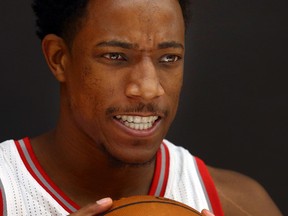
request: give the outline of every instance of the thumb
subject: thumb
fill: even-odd
[[[202,210],[201,214],[204,216],[216,216],[214,214],[209,211],[205,209],[203,210]]]
[[[112,199],[110,198],[104,198],[100,200],[99,200],[94,203],[88,205],[82,208],[76,212],[70,215],[71,216],[93,216],[97,215],[106,211],[110,208],[111,208],[112,204]]]

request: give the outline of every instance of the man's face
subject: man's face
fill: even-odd
[[[68,60],[65,67],[66,75],[66,81],[62,86],[64,90],[64,96],[68,102],[66,111],[75,124],[78,133],[92,141],[97,148],[104,149],[115,159],[128,163],[144,163],[152,159],[174,118],[177,109],[179,95],[182,83],[184,52],[184,23],[180,6],[177,0],[104,0],[91,0],[88,6],[88,11],[81,28],[74,38]]]

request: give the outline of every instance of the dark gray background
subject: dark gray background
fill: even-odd
[[[287,50],[287,9],[285,1],[263,0],[195,0],[193,7],[194,16],[192,26],[188,29],[185,79],[179,113],[167,137],[177,144],[185,146],[194,154],[202,158],[208,164],[241,172],[255,178],[266,188],[286,216],[288,213],[288,172],[287,146],[288,142],[287,127],[288,123]],[[58,110],[58,85],[49,71],[42,56],[40,42],[34,34],[34,19],[30,6],[30,1],[0,0],[0,64],[1,72],[0,97],[1,101],[0,108],[0,140],[36,135],[52,128],[56,122]]]

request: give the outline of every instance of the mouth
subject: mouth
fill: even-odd
[[[157,116],[141,116],[123,115],[118,115],[114,117],[116,120],[120,122],[127,127],[134,130],[140,130],[138,131],[148,130],[153,127],[154,123],[161,117]]]

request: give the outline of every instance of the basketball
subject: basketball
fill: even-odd
[[[198,211],[182,203],[169,199],[160,197],[150,196],[134,196],[130,197],[124,198],[114,201],[112,208],[102,215],[109,216],[166,216],[197,216],[202,215]]]

